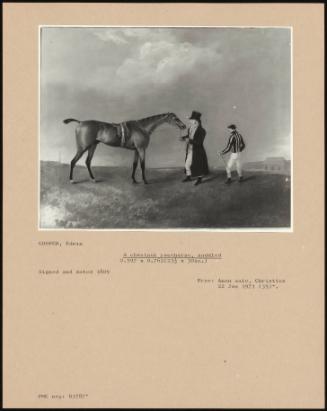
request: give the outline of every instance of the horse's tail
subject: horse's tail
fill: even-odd
[[[67,124],[71,122],[75,122],[80,123],[80,121],[72,118],[69,118],[62,121],[64,122],[62,123]]]

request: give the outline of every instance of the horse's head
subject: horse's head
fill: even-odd
[[[173,113],[168,113],[167,118],[167,122],[169,122],[171,124],[176,126],[181,129],[185,129],[186,127],[186,125]]]

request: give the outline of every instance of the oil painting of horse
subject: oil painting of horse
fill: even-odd
[[[291,104],[292,64],[292,37],[290,27],[191,27],[45,26],[39,27],[39,184],[38,229],[43,230],[125,230],[292,231],[292,108]]]

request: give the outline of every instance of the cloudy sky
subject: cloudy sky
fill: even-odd
[[[227,125],[235,122],[247,143],[245,161],[261,160],[269,156],[283,156],[290,159],[291,119],[291,34],[288,28],[77,28],[64,28],[42,27],[41,32],[41,71],[40,82],[41,122],[40,131],[41,159],[69,162],[75,153],[74,123],[63,125],[62,120],[69,117],[85,120],[93,119],[109,122],[117,122],[145,117],[169,111],[175,113],[185,123],[192,110],[200,111],[207,134],[205,145],[211,167],[218,164],[216,152],[224,147],[228,138]],[[166,125],[157,129],[152,136],[147,155],[148,167],[183,166],[186,145],[178,140],[180,133],[178,129]],[[113,148],[100,144],[97,149],[93,161],[93,165],[131,165],[133,152],[119,148]]]

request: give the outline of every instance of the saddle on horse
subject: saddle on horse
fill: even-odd
[[[122,122],[122,123],[117,124],[117,134],[121,141],[121,147],[125,147],[127,142],[129,138],[129,130],[126,122]]]

